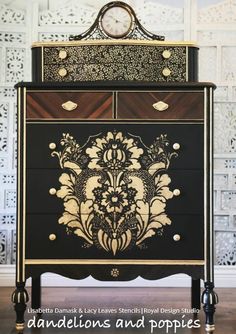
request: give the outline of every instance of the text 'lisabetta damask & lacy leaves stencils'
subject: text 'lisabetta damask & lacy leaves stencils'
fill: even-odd
[[[145,239],[152,237],[157,231],[162,231],[163,226],[172,224],[165,211],[166,201],[173,197],[173,192],[168,188],[171,180],[167,173],[171,158],[178,155],[174,152],[169,152],[169,142],[166,135],[158,136],[150,147],[146,146],[140,137],[128,133],[112,130],[89,137],[86,143],[80,146],[69,133],[64,134],[61,143],[62,151],[52,151],[52,156],[59,158],[60,167],[64,170],[59,179],[61,186],[56,194],[58,198],[62,199],[64,204],[64,211],[58,222],[67,226],[67,230],[84,239],[86,247],[95,246],[115,255],[120,251],[128,250],[135,246],[142,247]]]

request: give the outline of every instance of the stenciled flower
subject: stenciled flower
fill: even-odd
[[[143,153],[143,149],[137,147],[136,140],[133,138],[127,138],[120,132],[112,131],[114,132],[109,132],[103,137],[94,139],[92,147],[87,147],[86,152],[89,156],[91,160],[87,167],[92,169],[97,168],[105,168],[111,170],[121,170],[125,168],[134,169],[140,169],[141,166],[138,160]]]

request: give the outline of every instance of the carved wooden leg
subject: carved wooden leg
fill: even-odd
[[[16,288],[12,295],[12,301],[15,305],[14,308],[16,312],[16,330],[20,332],[22,332],[24,328],[24,313],[26,309],[26,303],[27,303],[29,299],[27,291],[25,289],[25,282],[21,282],[23,283],[17,283]]]
[[[215,306],[218,302],[218,297],[216,293],[214,291],[214,284],[211,282],[205,282],[205,290],[203,291],[202,298],[202,302],[204,305],[203,309],[204,309],[206,317],[206,331],[208,332],[212,332],[215,330],[214,319]]]
[[[201,301],[200,292],[201,294],[200,287],[200,279],[192,279],[191,292],[191,305],[192,309],[200,310],[201,306],[200,299]],[[195,312],[196,314],[198,313],[196,312]]]
[[[41,276],[39,276],[35,278],[32,278],[31,296],[31,305],[32,309],[39,309],[41,306]]]

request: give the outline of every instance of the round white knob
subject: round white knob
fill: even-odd
[[[179,150],[180,148],[180,144],[178,143],[174,143],[173,146],[174,151],[175,150]]]
[[[49,146],[50,149],[55,149],[56,148],[56,144],[54,143],[50,143]]]
[[[162,74],[166,77],[167,77],[171,74],[171,70],[170,69],[166,67],[166,68],[163,69]]]
[[[174,189],[173,192],[174,197],[175,196],[179,196],[181,192],[180,191],[179,189]]]
[[[67,54],[66,50],[60,50],[59,53],[59,57],[60,59],[64,59],[67,58]]]
[[[174,242],[175,241],[179,241],[181,238],[179,234],[175,234],[173,237]]]
[[[61,77],[65,77],[67,74],[67,70],[64,68],[60,68],[62,69],[59,69],[58,73]]]
[[[54,234],[50,234],[49,236],[49,240],[53,241],[56,240],[56,235]]]
[[[50,188],[49,191],[50,196],[51,195],[55,195],[57,191],[55,188]]]
[[[171,51],[167,50],[164,50],[162,53],[163,58],[167,59],[170,58],[171,54]]]

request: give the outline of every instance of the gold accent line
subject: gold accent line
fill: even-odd
[[[78,89],[70,89],[69,92],[72,93],[82,93],[80,92],[90,93],[107,92],[111,93],[116,92],[120,94],[121,93],[171,93],[175,92],[180,93],[203,93],[205,88],[205,87],[200,88],[196,90],[188,90],[186,84],[186,89],[184,90],[169,89],[167,90],[160,90],[158,83],[159,84],[157,81],[156,85],[157,89],[156,90],[154,86],[153,88],[152,86],[153,90],[124,90],[123,91],[122,86],[112,90],[108,89],[97,89],[89,90],[77,88]],[[60,89],[35,89],[27,88],[27,92],[32,93],[30,92],[37,93],[45,92],[64,93],[68,93],[68,90]],[[169,83],[165,84],[168,85],[168,84]]]
[[[44,80],[44,47],[42,47],[41,50],[41,66],[42,70],[41,77],[43,83]]]
[[[188,48],[186,45],[186,80],[188,83],[189,77],[189,73],[188,72],[189,68],[188,64],[189,66],[189,55]]]
[[[23,213],[23,267],[22,278],[24,282],[25,280],[25,236],[26,216],[26,89],[24,86],[23,91],[23,129],[24,133],[23,138],[23,162],[24,160],[23,167]]]
[[[204,237],[204,257],[207,262],[207,171],[208,173],[207,168],[207,88],[204,88]],[[207,269],[205,265],[204,272],[204,276],[206,282],[207,279]]]
[[[209,193],[210,203],[209,207],[210,211],[210,239],[211,237],[210,244],[210,279],[212,283],[213,281],[214,276],[213,271],[213,264],[214,266],[213,257],[213,241],[214,237],[213,224],[213,195],[212,191],[213,187],[213,153],[212,155],[213,149],[213,122],[212,124],[213,118],[212,120],[213,112],[212,108],[213,104],[213,92],[211,87],[210,89],[210,106],[209,115],[210,129],[209,133],[210,139],[209,151],[210,157],[210,176],[209,189],[210,187]]]
[[[120,265],[203,265],[205,264],[205,260],[150,260],[122,259],[119,260],[115,259],[114,260],[110,259],[79,259],[81,260],[70,259],[26,259],[25,262],[26,265],[30,265],[53,264],[66,264],[95,265],[115,265],[113,264]]]
[[[32,44],[32,48],[39,47],[54,47],[73,46],[94,45],[141,45],[162,46],[188,46],[197,47],[197,43],[192,41],[163,41],[143,40],[121,39],[112,39],[102,40],[96,39],[98,40],[89,40],[71,41],[49,42],[33,42]]]
[[[142,118],[138,121],[131,121],[134,119],[114,119],[111,121],[106,121],[105,124],[123,124],[127,121],[130,121],[129,124],[181,124],[204,124],[204,123],[203,119],[199,120],[194,120],[189,121],[189,120],[184,121],[169,119],[161,120],[157,118],[153,119],[146,119],[144,122]],[[97,124],[101,124],[105,120],[101,118],[101,122],[98,122],[94,121],[94,119],[88,122],[89,121],[84,121],[86,119],[70,119],[70,121],[66,120],[62,122],[57,121],[60,120],[65,120],[63,119],[56,119],[58,120],[52,119],[46,119],[45,117],[45,121],[32,121],[34,120],[27,121],[27,124],[56,124],[60,125],[61,124],[91,124],[89,123]]]
[[[17,110],[17,117],[18,121],[17,128],[17,165],[17,197],[17,247],[17,282],[20,282],[20,239],[21,241],[20,234],[20,205],[21,201],[20,190],[21,189],[20,184],[20,180],[21,159],[20,155],[21,151],[20,146],[21,138],[20,134],[21,122],[20,116],[21,100],[21,88],[19,87],[17,91],[18,95],[17,103],[18,101]]]

